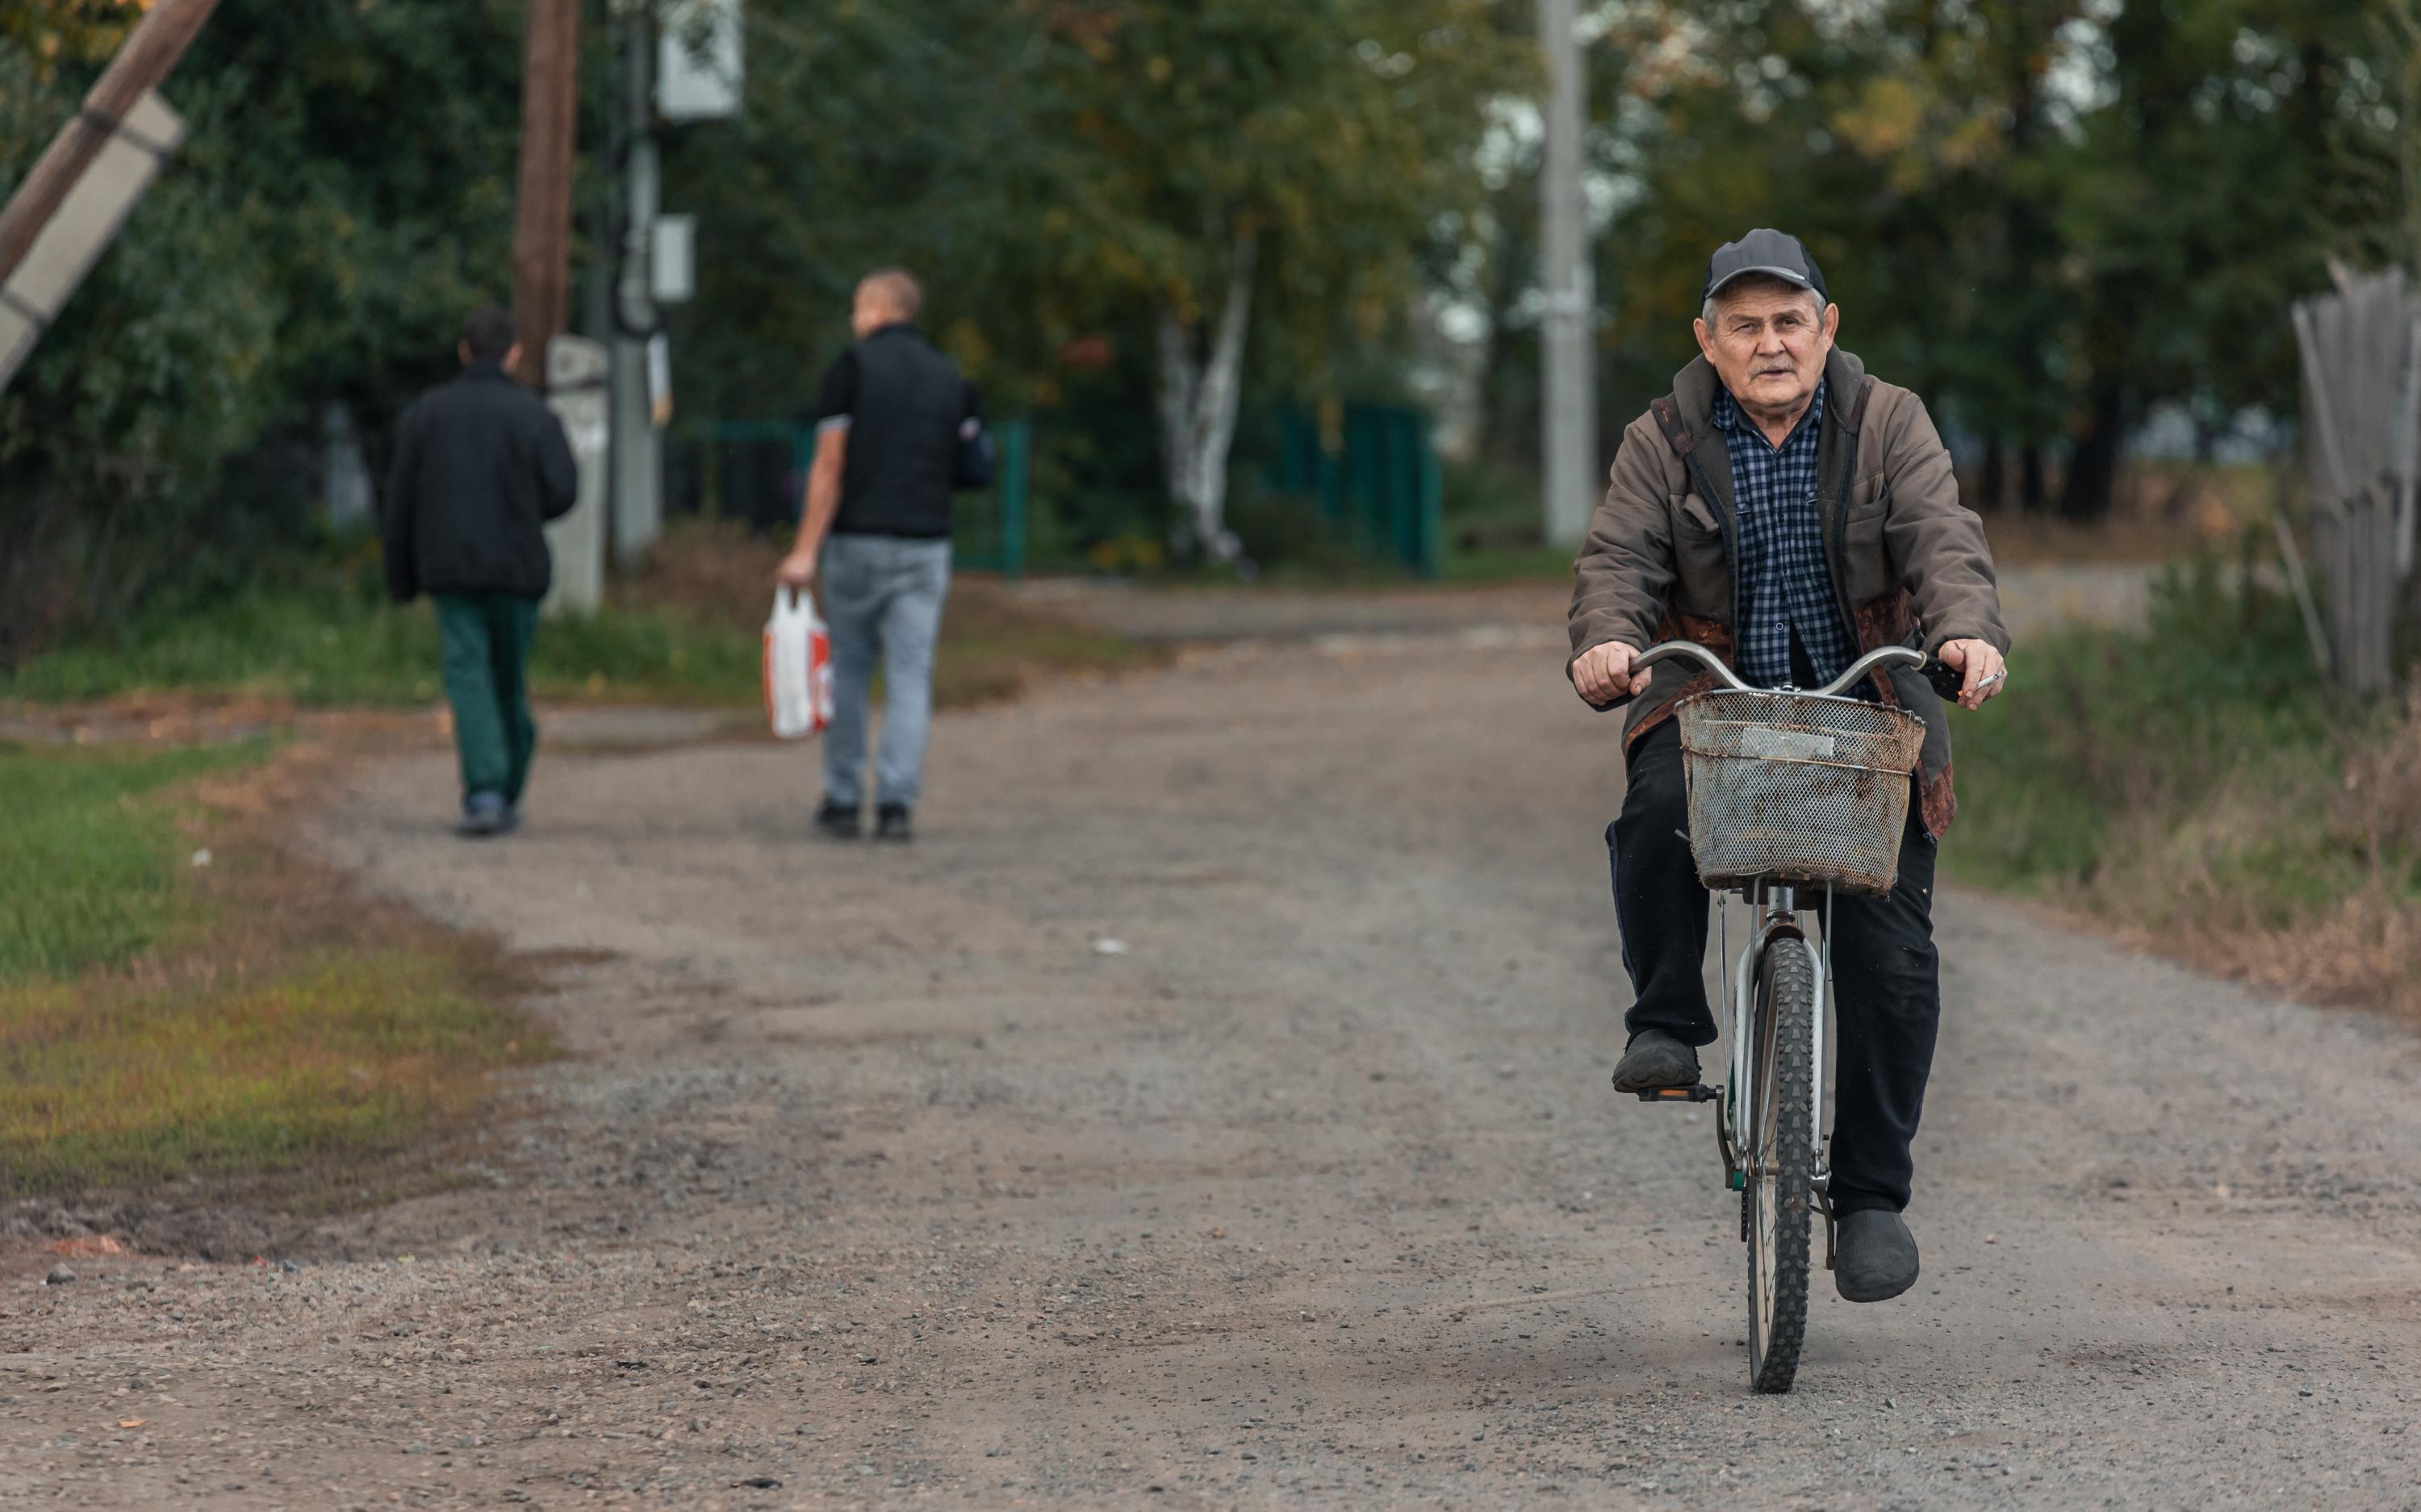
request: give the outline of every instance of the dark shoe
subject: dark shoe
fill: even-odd
[[[1907,1290],[1919,1276],[1919,1260],[1916,1243],[1899,1214],[1889,1209],[1869,1208],[1853,1211],[1838,1220],[1835,1274],[1836,1290],[1846,1301],[1864,1303],[1888,1300]]]
[[[508,826],[508,806],[501,795],[491,792],[473,793],[466,800],[455,833],[466,838],[486,838],[505,833]]]
[[[861,816],[855,805],[843,805],[827,799],[820,804],[814,820],[818,832],[828,839],[855,841],[861,837]]]
[[[1695,1086],[1699,1079],[1699,1067],[1695,1049],[1666,1031],[1649,1027],[1632,1037],[1613,1075],[1613,1086],[1620,1092],[1634,1093],[1667,1087]]]
[[[911,811],[908,805],[895,803],[878,805],[875,836],[876,840],[904,843],[914,839]]]

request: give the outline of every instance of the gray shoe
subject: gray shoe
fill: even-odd
[[[501,795],[493,792],[477,792],[470,795],[465,801],[461,818],[456,828],[457,834],[468,838],[486,838],[504,834],[510,826],[508,806]]]
[[[1668,1087],[1695,1086],[1700,1075],[1696,1050],[1667,1031],[1649,1027],[1633,1036],[1613,1074],[1613,1085],[1618,1092],[1634,1093]]]
[[[1835,1279],[1839,1296],[1852,1302],[1875,1302],[1897,1297],[1913,1286],[1920,1273],[1917,1245],[1900,1215],[1888,1209],[1871,1208],[1855,1210],[1839,1219]]]

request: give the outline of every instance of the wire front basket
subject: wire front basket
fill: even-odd
[[[1712,889],[1741,886],[1761,880],[1798,885],[1829,885],[1849,896],[1878,896],[1892,889],[1924,725],[1905,711],[1851,699],[1780,693],[1717,690],[1685,699],[1676,708],[1687,779],[1690,836],[1701,881]]]

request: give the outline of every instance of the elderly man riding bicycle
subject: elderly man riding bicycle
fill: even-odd
[[[1760,228],[1713,254],[1695,333],[1702,353],[1625,433],[1576,567],[1568,673],[1579,695],[1599,709],[1631,704],[1623,735],[1629,781],[1620,817],[1608,828],[1617,919],[1635,997],[1614,1084],[1629,1092],[1697,1083],[1697,1048],[1717,1038],[1700,973],[1709,933],[1709,896],[1693,864],[1675,704],[1715,685],[1712,676],[1678,659],[1633,675],[1633,662],[1651,642],[1683,638],[1709,647],[1752,686],[1819,688],[1879,646],[1918,647],[1960,676],[1958,701],[1972,710],[2001,690],[2009,638],[2000,617],[1992,562],[1979,519],[1960,504],[1950,459],[1917,397],[1876,379],[1834,342],[1839,318],[1814,261],[1795,238]],[[1839,1049],[1829,1199],[1840,1224],[1835,1286],[1851,1302],[1882,1301],[1905,1291],[1918,1275],[1917,1249],[1900,1215],[1911,1196],[1911,1150],[1935,1044],[1941,1000],[1930,917],[1935,846],[1955,814],[1949,740],[1941,697],[1914,668],[1877,671],[1863,693],[1917,716],[1925,730],[1894,886],[1884,896],[1840,898],[1832,926]]]

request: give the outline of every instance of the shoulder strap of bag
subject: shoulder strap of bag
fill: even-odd
[[[1686,458],[1693,449],[1693,438],[1679,415],[1677,406],[1671,395],[1654,399],[1650,410],[1674,453]]]

